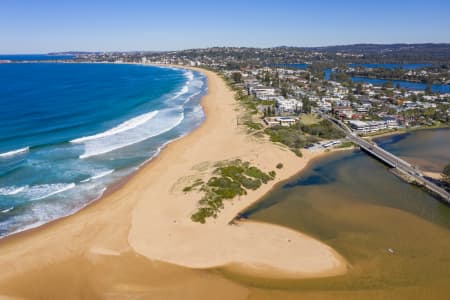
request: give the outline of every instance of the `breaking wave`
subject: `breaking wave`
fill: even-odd
[[[110,170],[106,170],[108,171],[101,172],[95,175],[93,175],[93,176],[81,181],[83,183],[98,179],[99,179],[113,173],[116,170],[112,169]]]
[[[25,147],[20,149],[19,149],[3,153],[0,153],[0,158],[5,158],[10,157],[21,154],[27,153],[29,151],[29,147]]]
[[[12,207],[10,207],[6,209],[1,210],[0,213],[7,213],[13,210],[14,209],[13,205]]]
[[[30,187],[29,187],[26,193],[28,193],[31,201],[41,200],[49,197],[63,192],[73,188],[76,186],[75,183],[71,183],[67,184],[63,183],[57,183],[55,184],[50,184],[38,185]]]
[[[84,144],[84,153],[78,157],[82,159],[104,154],[122,148],[135,144],[164,133],[178,126],[184,118],[183,107],[177,107],[161,110],[157,114],[136,126],[128,126],[126,130],[116,131],[112,134],[104,134],[107,132],[112,132],[112,129],[100,134],[96,135],[96,138],[85,138],[82,143]]]
[[[12,187],[8,187],[0,188],[0,195],[3,196],[9,196],[17,194],[21,192],[26,188],[24,187],[20,187],[10,186]]]
[[[88,141],[106,137],[117,134],[122,132],[127,131],[141,125],[155,117],[158,113],[157,110],[133,118],[124,122],[117,126],[104,132],[97,134],[85,137],[78,138],[71,141],[71,143],[82,143]]]

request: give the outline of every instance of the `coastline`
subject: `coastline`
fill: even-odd
[[[253,139],[247,135],[243,129],[238,127],[234,118],[236,106],[233,93],[217,75],[209,71],[191,68],[208,76],[208,93],[202,100],[202,106],[205,112],[205,121],[196,129],[182,138],[172,142],[164,148],[158,156],[143,166],[116,189],[112,188],[100,199],[75,214],[34,229],[0,240],[0,265],[4,271],[0,276],[0,293],[10,279],[59,262],[75,258],[90,262],[132,253],[146,257],[151,261],[159,261],[199,269],[205,269],[236,264],[250,271],[269,276],[274,272],[281,277],[319,277],[343,274],[347,269],[347,264],[343,258],[328,246],[312,238],[289,229],[269,224],[258,224],[247,221],[232,226],[227,223],[247,206],[257,201],[277,183],[299,173],[310,160],[323,154],[306,152],[303,158],[299,158],[289,151],[271,143]],[[267,171],[274,170],[276,163],[281,162],[286,166],[277,172],[276,180],[241,198],[228,203],[217,219],[208,221],[204,225],[191,222],[190,217],[197,204],[198,195],[181,193],[183,180],[207,172],[201,170],[214,162],[238,157],[251,162]],[[63,272],[72,272],[75,270],[67,269]]]

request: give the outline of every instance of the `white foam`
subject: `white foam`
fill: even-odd
[[[3,235],[0,235],[0,239],[14,234],[26,231],[30,229],[36,228],[49,222],[57,219],[72,215],[87,206],[99,199],[100,199],[106,190],[106,188],[102,188],[100,192],[98,193],[96,197],[85,203],[80,206],[75,207],[65,213],[57,214],[57,216],[52,215],[48,216],[43,216],[39,212],[39,221],[36,221],[28,225],[19,227],[18,229],[14,230]],[[48,212],[49,210],[45,208],[39,207],[39,210]],[[18,217],[26,217],[22,215]],[[34,219],[36,217],[30,216]]]
[[[17,194],[23,191],[27,186],[18,187],[12,186],[8,187],[0,188],[0,195],[4,196],[8,196]]]
[[[65,183],[59,183],[55,184],[49,184],[32,186],[26,191],[27,195],[29,195],[32,201],[39,200],[41,200],[73,188],[76,186],[75,183],[63,184]]]
[[[193,109],[193,113],[198,114],[198,113],[202,113],[201,117],[202,116],[203,118],[203,109],[201,105],[196,105]]]
[[[14,208],[14,206],[13,206],[11,207],[10,207],[6,209],[0,211],[0,213],[7,213],[13,210]]]
[[[112,136],[106,136],[92,140],[88,140],[84,142],[84,153],[78,157],[82,159],[104,154],[135,144],[164,133],[171,130],[179,125],[185,117],[181,107],[176,108],[161,110],[156,117],[141,125],[130,130],[119,133]]]
[[[186,71],[184,74],[186,78],[187,78],[189,82],[193,80],[194,79],[194,75],[192,71]]]
[[[30,186],[27,185],[19,187],[12,186],[8,187],[0,188],[0,196],[10,196],[19,194],[31,200],[38,200],[43,199],[70,189],[75,187],[75,183],[68,183],[70,184],[62,183],[58,183],[54,184],[46,184]]]
[[[114,172],[116,170],[112,169],[110,170],[106,170],[108,171],[101,172],[91,177],[81,181],[83,183],[87,182],[104,177]]]
[[[170,101],[172,101],[189,92],[189,87],[194,79],[194,75],[193,72],[189,71],[185,71],[184,74],[184,75],[187,79],[187,81],[180,91],[174,94],[169,100]]]
[[[13,156],[26,153],[29,151],[29,147],[26,147],[19,149],[3,153],[0,154],[0,158],[4,158]]]
[[[169,100],[170,101],[172,101],[187,93],[188,93],[189,89],[189,83],[187,83],[181,90],[172,96]]]
[[[187,103],[195,97],[199,95],[201,93],[200,91],[195,93],[194,93],[188,97],[187,98],[184,102],[185,105]]]
[[[151,111],[153,112],[146,113],[128,120],[124,122],[113,128],[101,133],[90,136],[78,138],[71,141],[71,143],[83,143],[87,141],[98,139],[118,134],[129,130],[137,127],[147,122],[153,118],[158,114],[158,111]]]

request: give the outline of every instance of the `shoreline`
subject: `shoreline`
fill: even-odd
[[[31,224],[12,232],[7,233],[6,235],[0,236],[0,243],[4,239],[43,227],[76,214],[82,210],[101,200],[121,187],[137,172],[146,165],[152,161],[170,144],[182,138],[198,128],[204,122],[202,122],[189,131],[179,136],[166,141],[159,146],[154,154],[150,156],[134,167],[134,170],[129,174],[106,186],[101,194],[94,198],[86,199],[86,202],[82,205],[66,213],[48,221],[44,221],[39,223]],[[16,62],[19,63],[29,63],[38,64],[43,63],[66,64],[106,64],[117,65],[118,63],[94,62],[75,62],[53,61],[34,61],[32,62]],[[4,153],[0,153],[0,158],[2,155],[15,154],[18,152],[27,152],[30,150],[30,146],[10,151]],[[163,66],[151,65],[138,63],[120,63],[122,65],[151,67],[166,68]],[[201,107],[201,101],[203,96],[207,94],[207,89],[203,89],[196,97],[199,106]],[[176,66],[165,67],[171,69],[177,69],[183,71],[183,68]],[[199,72],[204,79],[206,85],[206,76],[200,72]]]
[[[324,153],[310,153],[301,158],[287,150],[271,143],[252,140],[234,121],[235,107],[234,94],[217,75],[202,69],[191,68],[208,76],[208,92],[200,101],[206,116],[204,122],[189,134],[168,144],[158,156],[146,163],[116,188],[106,192],[104,196],[74,214],[0,240],[0,265],[4,271],[0,276],[0,295],[4,281],[20,274],[27,274],[33,270],[75,257],[85,260],[131,252],[146,257],[151,261],[160,261],[196,269],[206,269],[237,264],[264,276],[269,276],[275,270],[283,277],[307,278],[340,275],[347,271],[347,262],[330,247],[310,237],[289,229],[270,224],[258,224],[246,221],[232,226],[227,224],[241,210],[257,201],[277,184],[300,172],[311,159]],[[267,171],[275,168],[275,163],[282,162],[286,166],[277,172],[276,180],[227,205],[218,218],[203,225],[194,223],[189,218],[196,205],[198,195],[183,195],[176,187],[178,180],[196,173],[195,169],[198,165],[238,157],[248,160]],[[259,252],[255,253],[255,245],[260,245]],[[221,103],[216,99],[220,99],[227,103]],[[188,68],[183,66],[171,66],[181,68]],[[195,157],[188,151],[194,151]],[[216,150],[207,149],[214,146]]]

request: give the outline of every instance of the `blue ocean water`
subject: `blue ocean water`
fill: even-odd
[[[204,116],[199,103],[207,88],[205,77],[196,72],[179,69],[120,64],[81,64],[31,63],[25,64],[0,64],[0,237],[45,223],[73,213],[102,195],[106,187],[134,171],[141,165],[159,152],[163,145],[191,131],[201,123]]]
[[[75,57],[74,55],[59,55],[37,54],[16,54],[12,55],[4,54],[0,54],[0,62],[1,60],[14,61],[35,61],[56,60],[62,60],[71,59]]]

